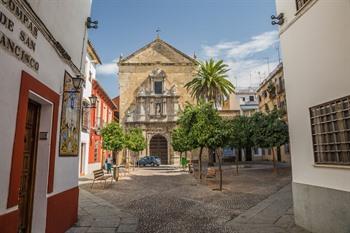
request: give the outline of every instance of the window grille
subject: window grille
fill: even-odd
[[[90,113],[88,109],[87,108],[83,108],[82,124],[82,130],[86,132],[88,131],[89,127],[89,117]],[[84,103],[83,104],[84,106]]]
[[[333,101],[310,108],[310,112],[312,136],[314,155],[315,164],[327,164],[346,165],[350,165],[350,95]]]

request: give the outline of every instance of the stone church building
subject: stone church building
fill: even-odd
[[[155,40],[128,56],[120,59],[118,63],[119,69],[120,99],[120,123],[125,127],[137,127],[142,129],[148,145],[141,155],[155,155],[160,157],[163,164],[179,164],[179,155],[173,151],[171,144],[171,132],[174,128],[180,112],[183,109],[186,102],[193,103],[194,101],[184,86],[188,82],[194,78],[198,64],[196,60],[178,50],[158,37]]]

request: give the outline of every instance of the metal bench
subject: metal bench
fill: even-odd
[[[111,179],[111,183],[113,182],[113,178],[112,174],[105,174],[103,170],[104,169],[101,169],[93,171],[93,173],[94,177],[93,182],[91,186],[91,190],[92,189],[95,182],[96,181],[101,181],[101,182],[105,181],[103,187],[104,189],[106,184],[106,183],[108,179]]]
[[[207,173],[206,177],[209,178],[215,178],[216,176],[216,169],[214,167],[210,167],[207,169]]]

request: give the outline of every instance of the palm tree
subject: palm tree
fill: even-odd
[[[200,63],[198,72],[195,78],[186,84],[185,86],[190,92],[192,97],[196,98],[198,102],[199,101],[203,100],[207,102],[213,101],[216,107],[223,102],[225,97],[228,98],[229,94],[233,93],[235,88],[231,82],[227,79],[228,77],[227,73],[229,70],[227,64],[224,64],[223,60],[215,61],[212,57],[209,61],[201,62]]]

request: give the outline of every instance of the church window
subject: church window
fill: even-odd
[[[155,81],[154,84],[154,90],[155,94],[162,94],[163,90],[163,82],[161,81]]]

